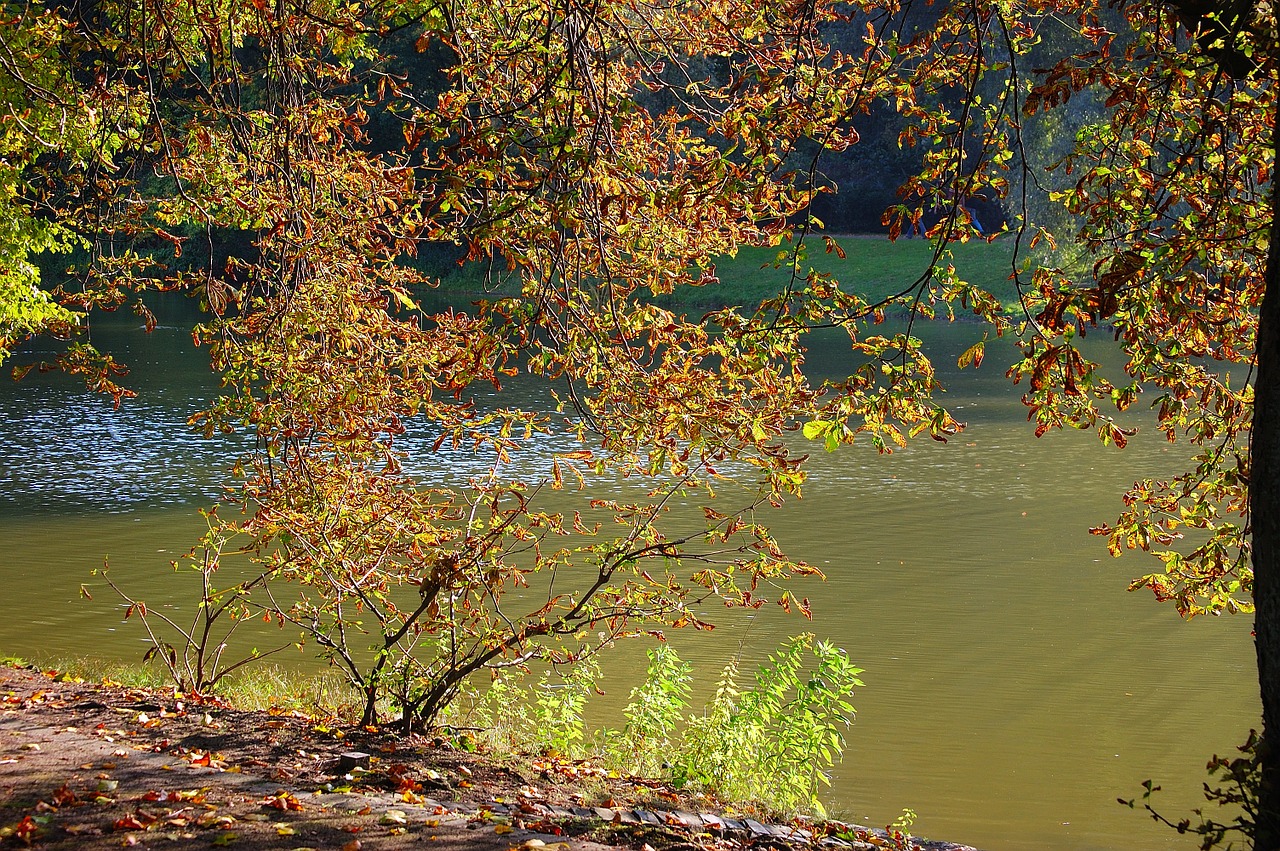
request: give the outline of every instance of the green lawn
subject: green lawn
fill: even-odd
[[[920,278],[932,259],[933,245],[922,239],[890,241],[886,237],[858,236],[837,239],[846,255],[844,259],[827,252],[821,236],[808,240],[808,256],[799,269],[802,279],[809,267],[836,275],[845,291],[856,292],[873,301],[900,291]],[[790,266],[773,267],[780,249],[744,248],[735,257],[722,257],[715,263],[720,284],[696,288],[686,287],[660,300],[665,304],[686,308],[756,304],[785,287],[790,278]],[[1010,279],[1013,242],[1007,237],[992,243],[977,241],[951,246],[954,264],[962,278],[985,287],[1006,304],[1016,303],[1017,295]],[[476,264],[462,265],[440,263],[438,267],[423,271],[441,275],[441,293],[473,294],[482,291],[483,270]],[[514,289],[509,283],[493,295],[512,293]]]
[[[863,295],[873,301],[900,291],[918,280],[932,259],[933,246],[923,239],[890,241],[880,237],[848,237],[836,240],[847,255],[842,260],[834,253],[827,254],[822,238],[810,239],[808,256],[799,269],[802,276],[811,268],[834,274],[845,290]],[[740,251],[736,257],[725,257],[717,261],[717,273],[722,283],[715,287],[687,290],[680,302],[688,304],[750,304],[779,291],[790,279],[790,267],[773,268],[779,249],[748,248]],[[974,242],[952,246],[953,261],[961,278],[986,287],[1005,303],[1016,302],[1016,291],[1010,280],[1013,241],[1005,239],[994,243]]]

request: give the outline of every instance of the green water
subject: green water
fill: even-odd
[[[959,375],[947,369],[975,332],[971,326],[930,327],[954,411],[970,428],[945,446],[925,440],[889,457],[855,449],[827,455],[816,446],[805,500],[774,513],[771,524],[788,550],[822,568],[829,578],[796,589],[814,602],[814,623],[766,609],[753,618],[722,616],[715,632],[676,636],[677,646],[707,681],[735,651],[756,659],[793,633],[809,628],[843,646],[866,673],[846,758],[826,798],[833,813],[884,825],[906,806],[920,813],[916,832],[992,849],[1133,849],[1190,847],[1190,843],[1114,802],[1138,794],[1144,778],[1158,781],[1170,814],[1182,815],[1197,803],[1206,759],[1242,740],[1259,713],[1248,618],[1179,621],[1171,609],[1124,590],[1131,576],[1154,568],[1136,555],[1113,561],[1087,527],[1115,517],[1122,488],[1140,476],[1172,474],[1182,450],[1145,431],[1123,453],[1101,448],[1089,434],[1051,434],[1037,441],[994,352],[983,370]],[[118,411],[59,377],[33,375],[17,386],[0,385],[5,440],[0,449],[0,570],[12,615],[0,620],[0,652],[29,657],[83,655],[136,660],[143,649],[140,635],[121,620],[121,606],[89,573],[109,555],[113,573],[155,607],[178,614],[188,602],[167,563],[192,544],[202,523],[194,510],[213,499],[236,442],[208,443],[189,435],[183,422],[214,391],[203,353],[192,349],[182,308],[173,308],[150,337],[138,333],[127,316],[99,324],[96,335],[136,369],[129,381],[141,394]],[[605,660],[607,695],[592,710],[601,719],[624,700],[643,649],[634,647]],[[483,473],[484,462],[455,454],[445,459],[453,476]],[[842,368],[834,344],[814,358],[822,370]],[[442,464],[439,459],[417,458],[421,470]],[[79,598],[80,583],[89,583],[93,600]]]

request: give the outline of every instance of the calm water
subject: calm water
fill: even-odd
[[[981,372],[947,372],[974,329],[944,325],[933,329],[951,405],[970,428],[945,446],[924,440],[888,458],[856,449],[828,455],[815,446],[812,481],[802,502],[775,513],[772,524],[791,552],[823,568],[829,579],[797,589],[816,604],[813,625],[777,612],[727,619],[715,633],[676,637],[682,653],[708,681],[740,646],[749,658],[768,653],[787,635],[809,628],[843,646],[866,672],[845,761],[827,798],[832,812],[882,825],[907,806],[920,813],[916,832],[992,849],[1156,849],[1193,845],[1115,803],[1116,796],[1135,797],[1148,776],[1163,785],[1166,809],[1179,816],[1197,804],[1206,758],[1241,741],[1259,713],[1248,618],[1179,621],[1171,609],[1123,589],[1132,575],[1155,568],[1135,555],[1114,561],[1087,526],[1114,518],[1122,488],[1138,477],[1173,473],[1182,449],[1143,433],[1123,452],[1104,449],[1088,434],[1052,434],[1036,441],[994,352]],[[186,602],[167,562],[190,546],[201,528],[195,508],[214,499],[231,444],[210,444],[188,434],[184,420],[213,393],[204,353],[193,349],[180,307],[151,336],[142,335],[127,316],[102,323],[94,333],[136,368],[129,380],[141,395],[118,411],[62,378],[34,375],[17,386],[0,385],[0,541],[0,569],[6,592],[25,615],[0,620],[0,652],[19,656],[90,655],[136,660],[143,646],[109,594],[88,572],[110,556],[112,571],[156,606]],[[624,701],[639,649],[620,652],[608,666],[605,706]],[[453,476],[483,473],[483,462],[458,454],[447,459]],[[817,360],[839,370],[836,346]],[[80,583],[90,583],[94,600],[79,600]]]

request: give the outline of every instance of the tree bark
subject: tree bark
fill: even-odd
[[[1262,737],[1259,747],[1261,774],[1254,851],[1275,851],[1280,848],[1280,214],[1280,181],[1273,172],[1271,183],[1271,232],[1265,281],[1266,286],[1259,317],[1256,350],[1255,398],[1251,438],[1251,466],[1249,488],[1255,615],[1255,640],[1262,705]],[[1273,149],[1280,164],[1280,121],[1273,124]]]

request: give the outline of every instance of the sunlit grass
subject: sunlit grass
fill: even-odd
[[[236,709],[251,711],[258,710],[295,711],[309,716],[346,718],[351,715],[352,691],[336,672],[302,672],[272,665],[247,666],[229,675],[219,685],[215,696]],[[0,664],[18,667],[34,667],[60,680],[148,690],[171,690],[173,686],[166,670],[155,664],[136,664],[90,657],[24,659],[0,656]]]
[[[219,695],[239,709],[260,710],[272,709],[301,712],[309,716],[351,718],[359,714],[353,710],[353,693],[351,687],[335,672],[299,672],[272,665],[248,667],[230,675],[220,686]]]
[[[924,239],[890,241],[884,236],[851,236],[836,239],[845,256],[842,260],[836,252],[826,253],[824,239],[811,237],[807,243],[807,256],[797,265],[800,284],[810,268],[835,275],[846,292],[855,293],[875,301],[909,288],[927,273],[934,258],[934,246]],[[685,287],[660,299],[662,304],[677,308],[705,308],[725,306],[752,306],[784,290],[791,281],[792,267],[785,258],[779,267],[779,254],[788,252],[792,244],[785,244],[780,248],[743,248],[734,257],[720,257],[715,264],[719,283],[701,287]],[[953,262],[961,278],[985,287],[1003,303],[1012,306],[1017,302],[1017,292],[1010,278],[1013,260],[1013,240],[1006,237],[991,243],[977,240],[950,246],[950,259],[943,258],[942,263]],[[446,265],[432,271],[443,274],[438,294],[447,300],[460,295],[485,294],[484,270],[478,263],[461,266]],[[515,280],[509,279],[487,295],[492,297],[516,293]]]
[[[842,260],[836,252],[827,253],[822,239],[809,239],[807,255],[798,265],[800,284],[810,268],[835,275],[845,291],[861,295],[873,301],[895,294],[915,284],[928,271],[935,247],[923,239],[890,241],[886,237],[842,237],[835,241],[846,254]],[[721,283],[710,287],[687,290],[678,300],[684,303],[754,304],[786,287],[793,275],[789,257],[776,269],[780,253],[786,253],[791,246],[785,244],[782,249],[744,248],[734,257],[720,258],[715,267]],[[984,286],[1007,305],[1017,300],[1016,290],[1009,278],[1012,270],[1013,242],[1004,238],[991,243],[976,241],[951,246],[951,260],[961,278]]]
[[[2,660],[5,664],[17,666],[29,666],[34,667],[59,680],[106,684],[118,687],[154,690],[170,686],[168,675],[161,669],[139,664],[85,657],[63,658],[53,656],[27,660],[8,658]]]

